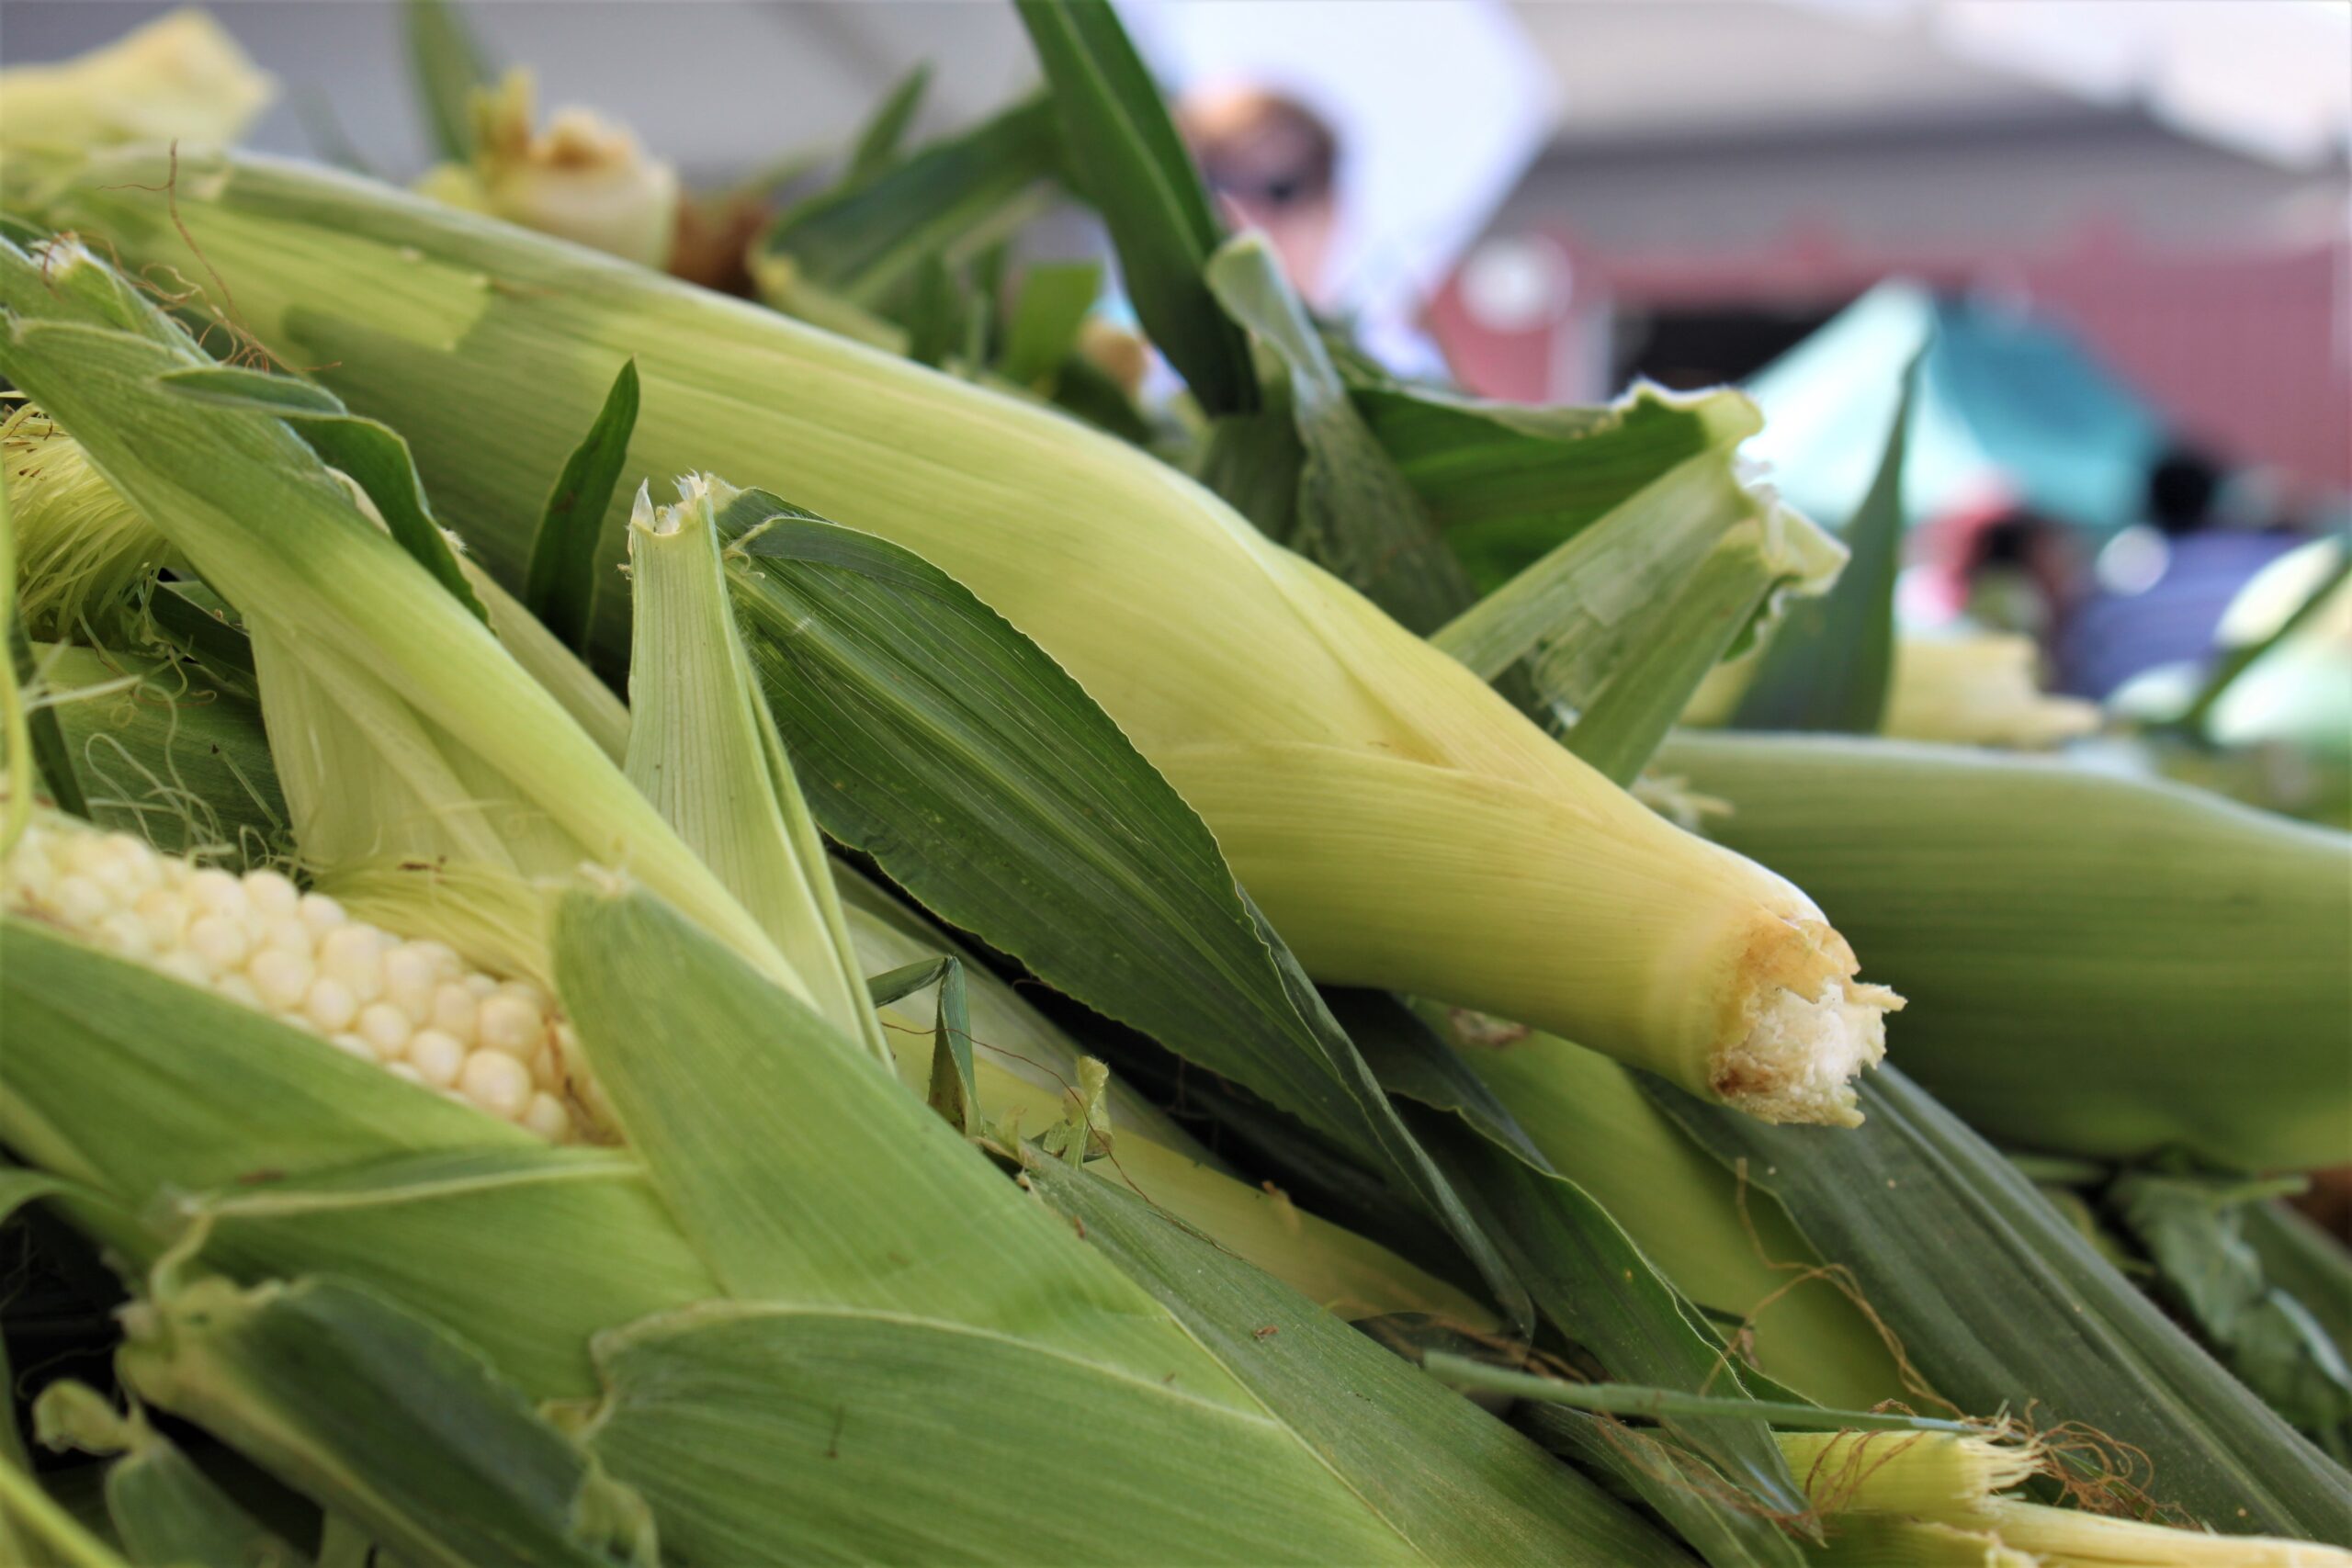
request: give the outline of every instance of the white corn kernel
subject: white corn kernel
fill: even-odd
[[[103,887],[89,874],[78,874],[63,878],[55,884],[52,898],[59,913],[68,923],[79,926],[93,924],[108,911],[111,902]]]
[[[316,939],[345,923],[347,918],[338,903],[325,895],[311,893],[301,896],[297,912]]]
[[[265,920],[272,922],[297,917],[301,896],[292,882],[279,873],[267,870],[257,870],[245,874],[243,883],[249,908]]]
[[[356,1016],[359,1004],[348,987],[332,976],[322,976],[312,982],[304,999],[302,1015],[322,1031],[331,1034],[347,1028]]]
[[[515,1120],[527,1110],[535,1089],[528,1069],[512,1056],[489,1049],[475,1052],[466,1059],[458,1086],[472,1104],[504,1120]]]
[[[409,1014],[390,1001],[379,1001],[367,1006],[359,1012],[354,1032],[365,1041],[379,1058],[388,1060],[402,1055],[413,1032]]]
[[[250,959],[246,972],[265,1007],[277,1011],[291,1010],[301,1004],[314,976],[312,966],[306,952],[291,952],[274,945],[262,949]]]
[[[103,918],[97,924],[97,933],[109,947],[127,957],[144,959],[153,953],[154,945],[145,923],[130,912],[119,909]]]
[[[520,1122],[526,1129],[551,1141],[566,1141],[572,1132],[572,1115],[559,1099],[544,1091],[534,1093]]]
[[[441,982],[434,993],[428,1021],[432,1026],[465,1042],[472,1042],[477,1036],[479,999],[472,990],[457,980]]]
[[[245,911],[246,902],[242,884],[236,876],[217,868],[207,867],[197,870],[187,878],[187,888],[191,903],[201,912],[242,918]]]
[[[456,1083],[465,1065],[468,1055],[463,1044],[449,1035],[428,1028],[416,1032],[409,1042],[406,1059],[426,1084],[435,1087],[447,1087]]]
[[[537,1050],[544,1035],[544,1015],[516,996],[502,991],[482,1000],[479,1013],[479,1039],[483,1047],[507,1055],[519,1062],[527,1061]]]
[[[133,908],[147,929],[152,942],[158,950],[169,949],[181,942],[187,925],[187,901],[181,894],[169,888],[158,888],[142,895]]]
[[[249,943],[243,927],[232,917],[218,912],[199,916],[188,928],[185,942],[209,967],[218,971],[233,971],[243,966],[249,953]]]

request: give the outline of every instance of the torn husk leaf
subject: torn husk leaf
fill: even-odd
[[[1979,1511],[1999,1492],[2021,1483],[2044,1467],[2035,1444],[2006,1444],[1992,1438],[1938,1432],[1889,1432],[1885,1433],[1779,1433],[1775,1439],[1815,1507],[1825,1514],[1903,1513],[1946,1517]]]
[[[791,960],[797,992],[845,1035],[886,1063],[889,1059],[850,942],[821,837],[811,819],[743,647],[727,589],[714,511],[740,492],[708,475],[681,478],[677,503],[657,508],[640,487],[628,525],[635,627],[629,681],[628,778]]]

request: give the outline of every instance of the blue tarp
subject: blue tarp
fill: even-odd
[[[1786,498],[1826,525],[1841,528],[1860,502],[1883,453],[1904,367],[1927,345],[1905,477],[1905,514],[1912,524],[2002,497],[2086,529],[2106,534],[2141,520],[2147,472],[2167,440],[2164,420],[2063,331],[2026,312],[1980,300],[1939,298],[1913,282],[1891,281],[1874,288],[1804,342],[1752,378],[1747,388],[1766,413],[1766,429],[1747,445],[1749,454],[1769,462]]]

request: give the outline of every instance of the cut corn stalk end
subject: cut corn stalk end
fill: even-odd
[[[1856,981],[1859,965],[1850,947],[1825,920],[1781,916],[1761,930],[1741,962],[1745,983],[1734,992],[1738,1013],[1727,1044],[1718,1047],[1709,1063],[1708,1088],[1725,1103],[1767,1122],[1854,1126],[1861,1122],[1851,1080],[1884,1058],[1885,1015],[1901,1010],[1904,998],[1887,987]]]

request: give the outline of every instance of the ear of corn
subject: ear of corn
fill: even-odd
[[[244,617],[281,711],[291,706],[356,771],[351,784],[388,792],[386,817],[367,821],[334,807],[340,778],[306,728],[279,769],[310,853],[335,859],[401,852],[400,833],[424,832],[435,851],[455,841],[469,860],[519,841],[537,844],[523,872],[547,872],[555,859],[623,862],[797,985],[789,964],[580,728],[501,648],[485,624],[436,585],[282,423],[246,408],[203,403],[173,392],[163,377],[209,364],[192,344],[85,250],[63,242],[35,256],[0,244],[0,293],[11,313],[0,366],[68,424],[96,467]]]
[[[58,65],[15,66],[0,73],[0,142],[9,146],[184,140],[192,144],[222,144],[235,140],[276,96],[277,84],[257,67],[216,20],[198,7],[174,10],[111,43]]]
[[[2037,673],[2038,651],[2030,637],[1988,633],[1941,637],[1905,637],[1895,642],[1888,704],[1879,732],[1894,739],[2038,750],[2097,731],[2101,720],[2097,705],[2042,692]],[[1726,724],[1756,671],[1752,655],[1724,663],[1707,675],[1681,716],[1685,723],[1707,728]]]
[[[1398,1258],[1268,1192],[1230,1179],[1159,1108],[1114,1081],[1108,1098],[1117,1160],[1094,1166],[1095,1175],[1132,1186],[1159,1209],[1344,1316],[1423,1312],[1482,1330],[1494,1324],[1488,1309]],[[84,649],[50,649],[43,666],[60,690],[114,681],[115,694],[65,702],[62,707],[79,754],[106,759],[104,800],[152,793],[144,817],[122,811],[124,822],[187,823],[198,841],[232,847],[268,819],[253,814],[277,796],[271,760],[251,707],[218,692],[188,694],[153,680],[138,694],[121,689],[112,659]],[[988,1122],[1039,1132],[1054,1124],[1079,1074],[1078,1047],[1000,980],[967,967],[982,1115]],[[401,929],[431,931],[469,955],[497,951],[505,931],[532,918],[528,908],[474,930],[487,888],[478,884],[448,891],[449,875],[357,872],[341,884]],[[849,934],[863,969],[876,974],[958,951],[949,939],[847,869],[837,865]],[[395,1186],[455,1191],[447,1173],[386,1168],[381,1190],[373,1183],[306,1205],[251,1203],[208,1211],[222,1226],[296,1228],[315,1240],[343,1214]],[[900,1076],[918,1092],[929,1075],[932,1021],[919,994],[884,1011]],[[40,887],[99,847],[95,835],[45,818]],[[62,921],[62,910],[12,874],[6,902]],[[250,1002],[251,975],[206,969],[210,980]],[[525,985],[503,987],[522,994],[551,983],[542,953]],[[196,868],[157,861],[153,879],[185,881]],[[571,1100],[594,1094],[585,1081],[550,1089]],[[454,1032],[470,1051],[477,1043],[469,1016]],[[298,998],[285,1019],[311,1029]],[[417,1077],[399,1048],[383,1059]],[[662,639],[640,643],[640,661],[651,661]],[[138,847],[115,840],[105,853],[132,853]],[[569,1023],[557,1023],[558,1042],[570,1038]],[[103,931],[75,928],[104,943]],[[115,781],[144,781],[135,793]]]
[[[521,567],[523,519],[588,414],[551,389],[596,383],[623,348],[638,353],[645,388],[631,465],[658,473],[716,467],[916,549],[970,586],[1073,672],[1217,829],[1241,878],[1319,978],[1400,986],[1553,1027],[1764,1115],[1837,1121],[1851,1116],[1844,1079],[1877,1056],[1885,993],[1855,984],[1851,951],[1796,888],[1656,822],[1456,667],[1147,457],[1047,414],[819,335],[778,318],[357,184],[243,159],[182,170],[178,211],[261,340],[323,373],[354,404],[403,430],[444,506],[503,575]],[[137,261],[179,247],[158,204],[120,192],[141,164],[48,170],[44,215],[104,235]],[[1246,781],[1277,761],[1287,781],[1278,820]]]
[[[1684,735],[1668,741],[1657,766],[1731,806],[1709,829],[1728,842],[1805,883],[1917,1004],[1904,1055],[1907,1070],[1981,1130],[2027,1148],[2122,1157],[2175,1145],[2236,1169],[2307,1168],[2352,1159],[2352,1081],[2344,1071],[2344,1020],[2352,1014],[2352,839],[2249,811],[2177,786],[1955,750],[1837,740]]]
[[[630,132],[587,111],[570,107],[558,112],[544,130],[534,129],[535,83],[528,71],[512,71],[494,87],[477,90],[471,107],[473,156],[470,163],[440,164],[418,183],[421,193],[458,207],[488,214],[657,269],[668,260],[678,214],[680,187],[674,168],[648,155]]]

